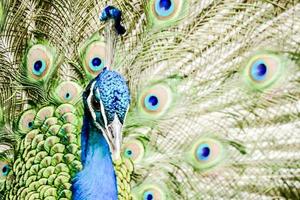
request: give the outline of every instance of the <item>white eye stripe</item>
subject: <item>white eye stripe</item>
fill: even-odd
[[[92,116],[94,121],[96,122],[94,123],[99,123],[96,121],[96,117],[95,110],[93,108],[92,103],[92,99],[94,95],[94,89],[96,81],[94,81],[91,86],[90,91],[90,93],[87,99],[89,110]],[[101,97],[99,89],[97,87],[96,92],[98,94],[96,94],[100,101],[99,102],[100,104],[101,114],[103,118],[105,129],[107,129],[108,124],[106,115],[103,103],[100,97]]]
[[[101,100],[101,96],[100,91],[97,87],[95,96]]]
[[[104,122],[105,128],[107,128],[107,119],[104,108],[103,104],[100,98],[100,106],[101,112]]]
[[[91,86],[89,96],[87,97],[87,101],[88,107],[94,121],[96,121],[96,115],[92,106],[91,99],[93,95],[93,91],[96,81],[94,81]]]

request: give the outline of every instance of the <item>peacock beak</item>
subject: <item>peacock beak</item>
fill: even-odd
[[[91,91],[87,97],[88,107],[92,117],[95,125],[102,133],[105,139],[109,146],[112,157],[115,160],[119,160],[121,156],[120,155],[121,146],[122,140],[122,129],[123,125],[120,120],[116,113],[114,119],[111,123],[108,123],[104,107],[100,97],[99,103],[98,101],[97,104],[100,104],[95,106],[96,103],[92,100],[93,96],[100,96],[100,92],[97,90],[95,90],[95,95],[94,92],[95,82],[93,82],[91,86]],[[102,117],[102,120],[97,120],[96,112],[101,112],[100,116]]]
[[[112,156],[114,160],[119,160],[121,156],[120,157],[122,138],[122,128],[123,126],[119,119],[117,115],[115,114],[114,120],[107,126],[104,132],[104,136],[110,147],[110,149]]]

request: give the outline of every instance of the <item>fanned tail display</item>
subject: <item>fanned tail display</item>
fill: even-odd
[[[105,199],[161,200],[180,199],[300,199],[300,37],[300,2],[296,0],[289,1],[277,0],[258,1],[220,0],[184,0],[123,0],[106,1],[84,0],[0,0],[0,172],[0,199],[44,199],[48,200],[63,199],[84,199],[88,200]]]

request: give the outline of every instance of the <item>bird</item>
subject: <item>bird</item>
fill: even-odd
[[[0,199],[38,199],[53,200],[57,199],[108,200],[155,200],[246,199],[300,199],[300,156],[299,152],[300,142],[300,51],[300,2],[296,0],[289,1],[273,0],[260,1],[256,0],[148,0],[101,1],[89,0],[1,0],[0,5],[0,184]]]

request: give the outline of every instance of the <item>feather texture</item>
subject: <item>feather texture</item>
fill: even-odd
[[[300,54],[299,50],[300,36],[300,2],[296,0],[289,1],[277,0],[258,1],[254,0],[202,0],[156,0],[146,1],[128,0],[124,1],[64,0],[10,0],[0,2],[0,130],[0,165],[2,172],[0,179],[0,199],[72,199],[72,181],[77,173],[82,170],[81,151],[86,144],[80,136],[84,111],[81,96],[90,81],[99,74],[111,59],[105,47],[112,44],[107,36],[104,23],[99,20],[100,12],[109,4],[122,10],[122,23],[127,31],[115,41],[112,68],[122,74],[128,82],[131,95],[131,104],[124,122],[121,160],[114,160],[119,199],[267,199],[300,199],[299,149],[300,145],[300,84]],[[101,170],[94,174],[104,174]],[[93,170],[100,169],[93,165]]]

